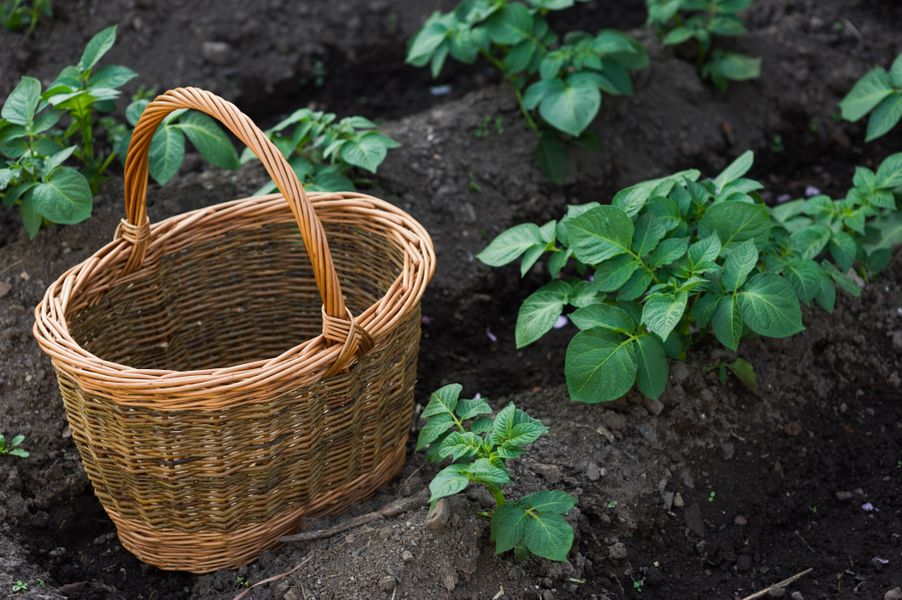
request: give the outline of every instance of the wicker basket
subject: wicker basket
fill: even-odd
[[[205,572],[246,563],[298,526],[301,517],[336,513],[373,493],[401,470],[411,418],[420,327],[419,302],[434,269],[434,250],[427,232],[406,213],[380,200],[357,193],[306,193],[286,161],[261,131],[231,103],[198,88],[178,88],[149,103],[133,133],[125,169],[125,215],[113,241],[54,281],[36,310],[35,338],[53,361],[70,426],[87,473],[124,546],[142,560],[164,569]],[[258,156],[282,194],[231,201],[149,225],[146,208],[148,154],[152,135],[167,113],[184,108],[199,110],[219,120]]]

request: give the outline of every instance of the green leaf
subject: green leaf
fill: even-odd
[[[674,187],[681,182],[697,180],[700,175],[699,170],[691,169],[676,173],[667,177],[639,182],[620,191],[613,198],[611,205],[621,209],[631,217],[637,214],[653,195],[662,196],[668,195]]]
[[[475,433],[467,432],[452,431],[442,440],[439,450],[439,455],[443,458],[451,457],[452,461],[456,461],[466,456],[475,456],[482,447],[483,439]]]
[[[45,159],[42,171],[42,174],[45,176],[51,173],[55,169],[66,161],[73,153],[77,148],[77,146],[71,146],[53,154],[53,155]]]
[[[891,82],[894,87],[898,89],[902,89],[902,52],[896,58],[891,66],[889,73]]]
[[[799,302],[789,284],[783,278],[771,273],[760,273],[751,278],[741,291],[737,295],[740,312],[743,320],[751,330],[760,335],[779,338],[790,336],[803,330]]]
[[[825,310],[829,313],[832,313],[835,306],[836,292],[836,288],[832,279],[828,276],[824,276],[820,280],[818,289],[814,297],[817,303]]]
[[[466,469],[467,465],[453,464],[442,469],[429,484],[429,488],[431,493],[430,502],[433,503],[441,498],[456,494],[464,490],[469,485],[469,479],[466,473]]]
[[[341,149],[341,157],[348,163],[374,173],[385,158],[387,153],[387,149],[379,134],[374,132],[370,132],[363,135],[357,139],[346,142]]]
[[[857,121],[863,117],[893,92],[892,84],[888,73],[881,67],[877,67],[862,77],[847,95],[839,104],[843,118],[849,121]]]
[[[571,495],[561,491],[553,490],[545,490],[529,494],[520,499],[519,504],[523,505],[541,514],[564,514],[568,512],[576,506],[576,498]]]
[[[94,72],[90,79],[90,86],[95,87],[116,89],[128,82],[137,77],[137,73],[127,67],[118,65],[105,65]]]
[[[38,232],[43,222],[43,217],[37,211],[35,207],[35,201],[33,193],[26,193],[21,196],[20,215],[25,229],[30,239],[34,239]]]
[[[495,544],[496,555],[502,553],[520,545],[524,536],[527,522],[529,518],[525,510],[517,504],[508,502],[496,508],[492,516],[490,527]]]
[[[482,414],[490,414],[493,410],[483,398],[474,398],[472,399],[460,399],[456,405],[455,412],[459,420],[464,421],[475,417]]]
[[[636,323],[628,313],[619,307],[607,304],[591,304],[575,311],[568,315],[570,319],[579,329],[584,330],[599,327],[630,334],[636,327]]]
[[[647,262],[650,266],[655,268],[670,264],[686,254],[689,244],[690,237],[681,237],[679,238],[669,238],[661,242],[649,257]]]
[[[420,450],[430,444],[436,441],[455,424],[452,415],[448,414],[439,414],[428,419],[425,425],[420,431],[416,447],[416,450]]]
[[[896,126],[902,118],[902,91],[898,91],[883,100],[874,110],[869,119],[866,140],[868,142],[883,136]]]
[[[699,235],[703,238],[715,232],[722,242],[723,248],[727,248],[734,244],[748,240],[753,240],[758,244],[766,244],[771,226],[771,222],[767,208],[763,204],[729,201],[712,205],[706,211],[699,224]]]
[[[596,269],[594,286],[597,291],[604,292],[611,292],[621,288],[641,265],[632,255],[622,254],[604,262]]]
[[[715,261],[719,256],[722,248],[720,240],[715,232],[690,245],[688,249],[688,254],[691,264],[696,265],[703,263]]]
[[[540,514],[529,519],[526,525],[524,539],[527,549],[532,553],[543,558],[558,561],[565,561],[572,545],[574,535],[571,527],[563,516],[556,514],[544,514]]]
[[[635,351],[637,360],[637,385],[640,391],[648,398],[657,399],[665,389],[668,379],[669,369],[663,345],[659,339],[652,335],[643,335],[637,339]]]
[[[632,248],[635,253],[640,257],[645,256],[650,253],[667,234],[667,229],[663,220],[656,215],[650,212],[643,212],[637,220],[635,224],[635,232],[633,237]]]
[[[722,296],[717,306],[712,321],[712,325],[715,336],[721,344],[731,350],[736,351],[741,338],[743,327],[742,319],[737,301],[734,295]]]
[[[527,250],[536,245],[545,246],[539,227],[534,224],[528,223],[518,225],[501,233],[483,250],[475,257],[488,266],[497,267],[505,265],[515,260]]]
[[[665,45],[675,45],[680,44],[690,39],[694,36],[694,30],[687,27],[677,27],[666,34],[662,40]]]
[[[539,113],[548,123],[557,129],[575,137],[580,135],[593,120],[597,114],[601,104],[601,96],[596,79],[589,77],[587,73],[576,73],[568,76],[566,82],[559,79],[551,80],[539,105]]]
[[[409,64],[416,66],[423,66],[428,63],[437,49],[445,40],[448,34],[448,30],[444,25],[437,22],[428,23],[414,36],[408,51],[406,61]],[[439,13],[435,13],[433,17]]]
[[[509,439],[516,420],[516,409],[515,404],[511,402],[495,416],[492,427],[492,437],[496,440],[500,440]]]
[[[568,346],[565,362],[565,373],[568,390],[572,400],[579,402],[594,403],[610,401],[620,398],[629,391],[636,379],[638,366],[631,338],[626,338],[600,327],[578,332]]]
[[[753,366],[748,362],[741,358],[738,358],[733,361],[725,365],[748,389],[755,391],[757,390],[757,377]]]
[[[564,144],[554,135],[544,132],[540,137],[534,152],[534,159],[543,176],[550,181],[557,184],[561,184],[565,181],[567,170],[567,150]]]
[[[751,150],[747,150],[733,161],[728,167],[714,179],[715,188],[717,193],[721,192],[726,185],[741,178],[750,170],[753,165],[754,159],[754,154]]]
[[[736,290],[744,284],[749,274],[755,267],[758,261],[758,251],[753,240],[747,240],[734,245],[724,264],[723,279],[723,284],[726,290],[731,292]]]
[[[876,173],[876,187],[880,189],[891,189],[902,186],[902,152],[891,155],[883,160]]]
[[[22,458],[27,458],[31,454],[25,450],[21,448],[12,448],[8,453],[8,454]]]
[[[842,271],[847,271],[853,264],[856,258],[858,251],[858,247],[854,238],[845,232],[838,231],[833,233],[829,246],[831,255]]]
[[[563,310],[564,305],[567,299],[567,290],[564,286],[554,285],[561,283],[553,281],[526,298],[519,310],[515,332],[516,344],[518,349],[537,341],[551,329]]]
[[[455,383],[446,385],[430,394],[430,399],[421,416],[424,418],[429,418],[438,415],[445,414],[449,415],[454,414],[462,388],[460,384]]]
[[[652,273],[644,269],[640,269],[635,272],[619,291],[618,296],[618,300],[625,302],[634,300],[640,297],[645,291],[652,280]]]
[[[680,292],[676,294],[655,295],[650,297],[643,306],[641,322],[645,324],[650,331],[658,335],[662,341],[666,339],[679,322],[685,311],[688,299],[687,292]]]
[[[498,485],[504,485],[511,482],[510,477],[505,469],[495,465],[485,458],[481,458],[468,465],[466,472],[471,478],[483,483],[490,483]]]
[[[629,217],[621,210],[612,206],[598,206],[567,222],[567,231],[574,254],[579,260],[587,264],[597,264],[621,254],[629,252],[633,233],[633,224]]]
[[[37,107],[40,101],[41,85],[37,79],[28,76],[22,78],[4,102],[0,116],[7,121],[15,125],[27,126],[33,121]]]
[[[486,21],[486,28],[492,41],[498,44],[513,45],[532,35],[533,27],[533,17],[527,8],[521,4],[510,3],[506,4]]]
[[[159,185],[165,185],[176,174],[184,159],[185,153],[185,137],[176,127],[169,125],[162,125],[153,136],[149,153],[149,173]]]
[[[692,317],[696,325],[700,328],[706,327],[713,317],[721,297],[711,293],[706,293],[693,302],[691,311]]]
[[[823,274],[819,266],[814,262],[810,260],[796,259],[786,263],[784,270],[785,277],[795,292],[797,297],[803,302],[808,303],[817,295],[820,290],[821,283],[824,278]]]
[[[92,211],[92,197],[90,187],[84,176],[74,169],[69,167],[60,167],[41,183],[34,188],[33,193],[35,211],[52,222],[62,224],[74,224],[82,222],[90,216]]]
[[[818,256],[830,241],[832,234],[831,228],[823,224],[814,224],[794,232],[790,235],[790,241],[793,248],[805,259],[812,259]]]
[[[214,165],[226,169],[237,169],[239,165],[238,155],[231,141],[213,119],[206,115],[195,111],[189,111],[180,118],[176,127],[185,134],[205,160]]]
[[[540,422],[535,420],[518,423],[512,428],[509,438],[505,441],[505,445],[516,447],[523,447],[533,443],[548,432],[548,428]]]
[[[79,71],[85,71],[95,66],[100,59],[109,51],[115,42],[116,38],[116,25],[105,28],[99,32],[89,40],[84,50],[78,65]]]
[[[728,81],[744,81],[760,77],[761,59],[737,53],[715,50],[711,59],[702,67],[702,75],[711,79],[715,86],[722,91],[726,89]]]

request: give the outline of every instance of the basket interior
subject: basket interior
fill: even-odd
[[[194,244],[142,267],[138,279],[109,289],[95,303],[67,314],[71,335],[84,348],[99,358],[136,368],[165,369],[184,371],[228,366],[275,357],[322,332],[321,299],[314,280],[310,262],[294,221],[229,231],[216,238]],[[403,268],[403,250],[379,232],[353,224],[323,221],[348,309],[356,316],[383,297]]]

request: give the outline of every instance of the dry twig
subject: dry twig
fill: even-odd
[[[812,567],[805,570],[757,592],[745,597],[741,600],[754,600],[764,596],[772,590],[785,587],[808,574],[814,569]]]

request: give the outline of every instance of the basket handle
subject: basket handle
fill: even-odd
[[[142,265],[150,233],[146,199],[148,180],[148,156],[153,136],[159,125],[168,114],[179,109],[194,109],[209,115],[220,122],[249,148],[259,159],[289,205],[300,232],[312,265],[315,279],[323,302],[324,334],[327,340],[344,345],[339,357],[331,371],[341,368],[359,348],[369,347],[369,336],[355,322],[346,307],[323,227],[307,197],[303,187],[285,158],[261,130],[233,104],[206,90],[190,87],[172,89],[158,96],[147,105],[134,129],[127,151],[124,179],[124,194],[126,217],[117,230],[116,237],[131,242],[132,248],[125,267],[125,273],[130,273]]]

